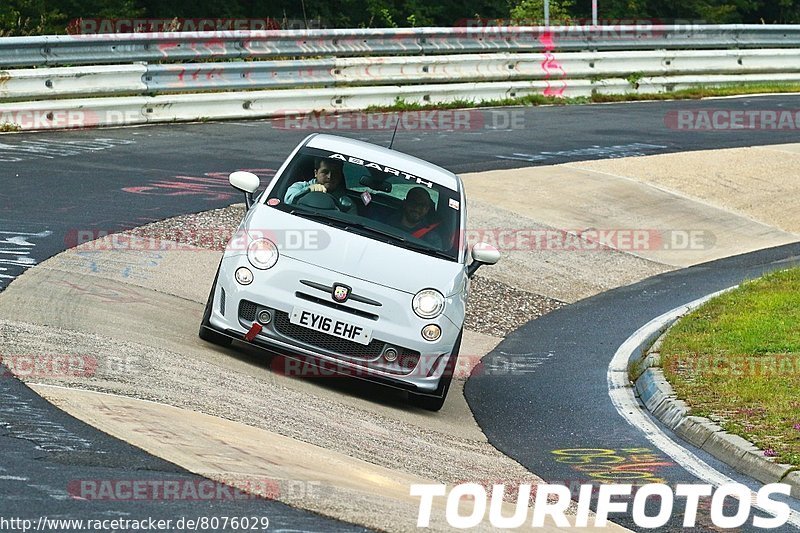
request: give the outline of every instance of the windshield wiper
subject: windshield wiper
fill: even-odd
[[[422,253],[446,259],[451,261],[455,261],[455,258],[448,254],[439,250],[419,245],[405,240],[404,247]]]
[[[392,233],[388,232],[358,223],[349,223],[348,226],[353,226],[377,234],[384,236],[389,237],[403,247],[409,249],[420,252],[425,254],[443,258],[453,261],[454,259],[451,255],[436,249],[414,243],[405,238],[396,235]]]
[[[296,209],[289,213],[325,222],[335,223],[334,226],[347,230],[351,228],[356,228],[363,231],[389,238],[392,241],[398,241],[405,244],[406,239],[395,234],[368,226],[362,223],[348,220],[344,220],[326,215],[328,214],[315,211],[308,211]]]
[[[384,237],[388,237],[394,241],[398,241],[405,244],[406,243],[406,239],[393,233],[382,230],[357,222],[347,222],[347,227],[353,227],[370,232],[371,233],[383,236]]]
[[[323,221],[335,222],[341,224],[346,224],[348,223],[342,220],[317,211],[309,211],[298,209],[292,209],[289,214],[301,216],[318,220]]]
[[[388,238],[387,243],[399,246],[429,255],[446,259],[452,261],[456,260],[452,256],[442,251],[414,243],[401,236],[354,221],[347,221],[332,217],[320,212],[299,210],[291,210],[291,214],[296,214],[300,216],[307,216],[318,220],[338,223],[343,229],[356,228],[359,230]]]

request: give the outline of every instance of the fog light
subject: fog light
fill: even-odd
[[[272,317],[271,313],[267,310],[262,310],[258,312],[257,317],[258,322],[264,325],[269,324],[271,321]]]
[[[253,280],[253,274],[248,268],[244,267],[239,267],[235,272],[235,278],[238,283],[242,285],[246,285],[250,284]]]
[[[434,324],[429,324],[422,329],[422,335],[425,340],[430,341],[434,341],[438,340],[441,335],[441,330],[439,326]]]
[[[392,347],[390,347],[385,350],[383,355],[386,360],[386,361],[391,362],[395,361],[398,357],[398,353],[396,349]]]

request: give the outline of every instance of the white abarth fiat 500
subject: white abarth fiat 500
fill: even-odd
[[[245,193],[248,211],[226,248],[211,289],[199,333],[204,340],[227,346],[234,340],[251,343],[315,368],[362,378],[407,390],[413,403],[429,410],[439,410],[445,401],[461,343],[470,278],[481,264],[495,264],[500,253],[490,245],[476,244],[469,255],[466,239],[466,206],[463,186],[458,176],[428,162],[384,147],[336,136],[313,133],[293,151],[258,198],[252,197],[260,186],[259,177],[242,171],[230,174],[231,185]]]

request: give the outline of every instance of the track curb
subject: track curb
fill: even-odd
[[[684,401],[679,399],[665,376],[661,367],[660,349],[663,338],[672,326],[683,316],[672,320],[641,358],[631,365],[632,379],[636,395],[644,406],[660,421],[684,440],[708,453],[727,464],[739,472],[755,479],[764,484],[775,483],[782,483],[790,485],[792,497],[800,499],[800,469],[791,465],[777,463],[764,456],[764,452],[742,437],[727,432],[708,418],[690,415],[690,408]]]

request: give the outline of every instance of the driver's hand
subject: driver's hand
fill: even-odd
[[[327,192],[327,190],[325,186],[317,183],[318,184],[313,184],[309,186],[309,191],[312,192],[323,192],[323,193]]]

